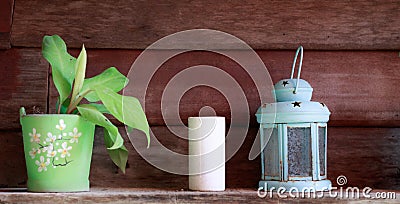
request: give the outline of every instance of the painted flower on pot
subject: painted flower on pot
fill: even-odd
[[[56,140],[56,135],[53,135],[53,134],[49,132],[48,135],[47,139],[46,137],[46,142],[54,143]]]
[[[61,131],[65,129],[66,128],[66,124],[65,124],[63,119],[60,119],[59,122],[60,123],[56,125],[56,128],[60,130]]]
[[[78,129],[76,128],[75,128],[74,127],[73,132],[70,132],[69,135],[70,136],[72,137],[69,142],[72,143],[76,142],[77,144],[78,142],[78,138],[82,135],[79,131],[78,133]]]
[[[31,138],[31,140],[29,141],[39,143],[40,141],[40,136],[42,136],[38,133],[37,133],[35,128],[33,128],[32,131],[32,133],[29,133],[29,135]]]
[[[38,165],[38,172],[47,171],[47,167],[50,163],[50,159],[48,157],[45,162],[45,159],[42,155],[40,158],[40,161],[38,160],[35,161],[35,164]]]
[[[73,149],[72,148],[72,146],[67,146],[67,142],[65,142],[61,144],[62,148],[63,149],[58,149],[58,152],[61,153],[61,158],[65,158],[67,156],[69,157],[70,155],[69,150]]]
[[[36,154],[40,154],[41,153],[40,149],[35,148],[31,148],[33,149],[29,152],[29,154],[33,160],[35,158]]]
[[[47,153],[47,157],[51,157],[50,158],[55,156],[57,153],[58,152],[54,150],[54,148],[53,144],[51,144],[48,146]]]
[[[54,127],[58,130],[54,133],[48,132],[46,138],[40,139],[40,133],[38,133],[36,128],[32,128],[32,133],[28,134],[31,136],[31,142],[33,146],[32,150],[29,153],[32,159],[35,159],[37,154],[39,156],[39,160],[35,160],[35,164],[39,166],[38,171],[43,172],[47,171],[47,166],[50,165],[54,168],[59,167],[63,167],[67,166],[73,161],[66,159],[71,156],[71,151],[73,148],[73,146],[79,142],[79,137],[81,137],[82,133],[78,131],[78,128],[74,127],[72,132],[65,131],[67,126],[61,118]],[[68,144],[72,144],[69,147]]]

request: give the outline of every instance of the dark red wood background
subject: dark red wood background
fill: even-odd
[[[351,186],[393,189],[400,189],[400,157],[398,149],[400,145],[400,97],[397,91],[400,77],[400,60],[399,56],[400,40],[400,1],[309,1],[252,1],[248,3],[216,3],[212,1],[112,1],[54,1],[0,0],[0,156],[0,187],[20,187],[26,185],[26,175],[23,156],[23,148],[17,109],[23,106],[31,113],[50,113],[54,111],[56,92],[51,80],[49,64],[41,57],[40,49],[42,37],[46,34],[59,34],[64,38],[75,57],[82,42],[88,49],[88,78],[111,66],[116,66],[122,73],[127,74],[133,62],[146,46],[169,34],[187,29],[204,28],[220,30],[234,35],[249,43],[255,49],[267,68],[274,82],[289,77],[295,48],[302,44],[305,48],[302,76],[314,87],[313,100],[326,103],[332,112],[328,136],[328,174],[333,183],[338,175],[346,175]],[[245,143],[237,154],[227,164],[227,187],[255,188],[260,175],[260,158],[249,162],[247,155],[257,132],[257,125],[254,114],[260,104],[255,86],[243,67],[228,58],[211,52],[196,51],[182,54],[169,60],[160,67],[149,85],[146,100],[146,113],[156,137],[176,152],[187,152],[187,142],[180,140],[167,130],[161,114],[161,97],[166,85],[176,73],[193,66],[203,64],[217,67],[228,73],[238,81],[247,98],[251,115],[250,128]],[[178,189],[187,189],[187,177],[166,173],[148,164],[135,152],[127,140],[130,151],[129,168],[124,176],[111,163],[102,144],[101,130],[96,136],[91,175],[92,186],[109,187],[140,187]],[[197,116],[200,108],[206,105],[213,107],[217,113],[230,119],[230,107],[223,95],[214,89],[203,87],[197,87],[187,92],[180,101],[180,117],[185,122],[189,116]],[[233,43],[228,40],[220,43]]]

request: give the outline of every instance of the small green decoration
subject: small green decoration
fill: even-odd
[[[59,95],[56,106],[56,114],[30,115],[26,115],[24,108],[21,108],[21,122],[23,130],[26,158],[34,160],[32,164],[36,164],[36,173],[49,173],[51,169],[56,169],[69,166],[74,163],[72,152],[77,148],[87,148],[84,146],[79,146],[82,138],[87,137],[92,137],[91,141],[93,142],[93,136],[88,135],[94,130],[82,131],[83,126],[77,125],[76,121],[69,121],[68,116],[75,116],[79,118],[79,122],[85,121],[93,125],[86,125],[91,126],[98,125],[104,127],[104,139],[107,150],[113,162],[125,173],[126,166],[128,155],[127,149],[124,145],[124,141],[117,127],[103,114],[110,114],[125,125],[130,129],[135,128],[145,133],[149,146],[150,142],[149,126],[144,112],[138,99],[129,96],[125,96],[118,94],[128,83],[128,79],[114,67],[110,67],[100,74],[91,78],[85,78],[87,59],[87,55],[84,45],[77,59],[67,52],[67,46],[60,36],[56,35],[51,36],[44,36],[42,46],[42,53],[44,58],[50,63],[52,70],[52,78]],[[44,128],[39,122],[35,122],[35,120],[40,120],[39,117],[45,116],[43,120],[48,127]],[[88,140],[90,151],[91,155],[92,144]],[[84,98],[90,103],[81,103]],[[53,124],[55,120],[57,124]]]
[[[21,121],[22,127],[25,157],[28,176],[27,185],[29,191],[42,192],[61,192],[84,191],[89,190],[89,176],[94,134],[94,124],[78,115],[72,114],[38,114],[26,115],[24,108],[21,108]]]
[[[110,114],[130,129],[134,128],[144,132],[147,137],[147,145],[150,145],[149,123],[138,99],[118,94],[128,83],[128,79],[114,67],[110,67],[100,74],[91,78],[85,78],[87,57],[84,45],[77,59],[68,53],[66,43],[57,35],[43,37],[42,51],[43,57],[51,64],[53,81],[59,95],[56,107],[56,114],[40,114],[26,115],[24,107],[20,110],[22,130],[24,137],[24,144],[25,156],[28,172],[28,190],[43,192],[55,192],[84,191],[89,189],[89,183],[88,178],[93,144],[94,130],[95,124],[104,127],[104,141],[112,161],[125,173],[125,169],[128,158],[128,151],[124,145],[124,141],[117,127],[103,114]],[[81,103],[84,98],[90,102],[85,104]]]
[[[150,144],[149,127],[145,114],[139,102],[136,98],[128,96],[124,96],[117,93],[127,85],[128,79],[114,67],[110,67],[102,73],[94,77],[85,79],[85,75],[87,60],[87,55],[84,45],[77,59],[69,54],[65,43],[58,34],[51,36],[44,36],[43,41],[42,52],[45,59],[51,64],[53,81],[59,93],[57,105],[57,114],[79,114],[84,118],[95,124],[105,128],[105,141],[109,141],[106,145],[111,158],[116,165],[124,172],[128,156],[127,151],[123,144],[123,139],[118,131],[117,127],[110,122],[102,113],[110,114],[129,127],[143,131],[146,135],[148,140],[148,145]],[[85,98],[93,104],[79,104],[83,98]],[[103,104],[95,103],[99,101]]]

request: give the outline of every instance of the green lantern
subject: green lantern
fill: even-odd
[[[322,191],[331,189],[331,183],[327,178],[327,123],[329,119],[330,113],[326,105],[323,103],[311,101],[312,93],[313,89],[308,82],[300,78],[303,54],[303,47],[300,46],[297,51],[294,60],[290,79],[284,79],[275,84],[274,91],[277,102],[264,104],[259,108],[256,114],[257,120],[260,124],[261,152],[262,175],[259,183],[259,187],[265,190],[276,190],[280,188],[289,191],[301,191],[305,190],[312,191]],[[301,53],[297,79],[293,79],[294,69],[299,51]],[[275,121],[270,119],[275,117]]]

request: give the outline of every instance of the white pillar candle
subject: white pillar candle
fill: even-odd
[[[225,117],[189,117],[188,123],[189,129],[188,140],[189,138],[189,189],[203,191],[221,191],[225,190]]]

